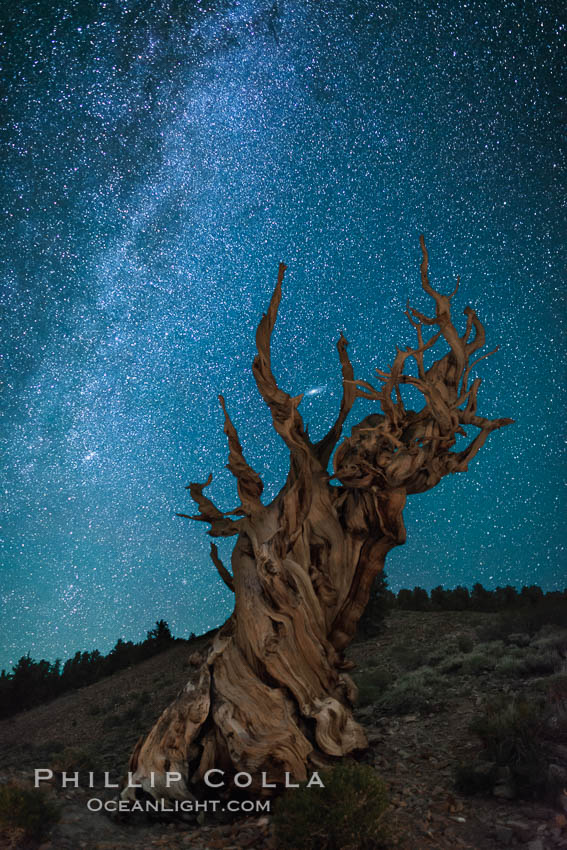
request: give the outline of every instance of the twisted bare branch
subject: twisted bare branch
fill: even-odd
[[[263,315],[256,332],[256,341],[257,353],[252,365],[253,374],[260,393],[262,397],[270,409],[275,430],[282,438],[291,451],[304,450],[310,444],[306,436],[302,418],[297,409],[303,395],[293,398],[278,387],[271,365],[271,337],[277,317],[282,291],[282,285],[286,267],[284,263],[280,263],[277,281],[267,312]]]
[[[349,486],[366,487],[372,482],[377,486],[391,489],[403,487],[409,492],[420,492],[433,486],[446,474],[465,469],[491,432],[512,423],[510,419],[491,420],[477,415],[477,399],[481,381],[478,377],[469,388],[470,373],[478,363],[496,352],[497,348],[472,360],[471,356],[484,346],[486,337],[484,327],[473,309],[468,306],[464,312],[467,318],[466,327],[461,337],[451,317],[451,301],[459,289],[459,278],[451,295],[444,295],[432,287],[429,278],[429,260],[424,238],[420,236],[422,260],[420,269],[422,289],[434,301],[435,315],[430,317],[407,304],[405,314],[416,331],[417,347],[396,348],[396,357],[388,370],[376,370],[383,387],[377,389],[364,380],[355,381],[357,396],[379,401],[384,415],[372,429],[359,430],[341,449],[336,458],[335,469],[337,477]],[[417,388],[426,403],[418,413],[405,409],[400,388],[405,385]],[[477,427],[481,432],[463,452],[451,452],[457,435],[466,436],[465,425]],[[424,356],[443,336],[450,350],[427,369]],[[417,376],[405,372],[407,363],[411,358],[417,363]],[[439,328],[428,340],[424,340],[424,328]]]
[[[235,590],[233,577],[224,565],[218,554],[218,549],[215,543],[211,543],[210,556],[221,578],[228,588],[234,593]]]
[[[354,371],[347,352],[348,343],[342,332],[336,346],[337,347],[342,371],[342,385],[343,389],[339,413],[337,419],[328,433],[314,446],[315,452],[322,466],[326,468],[332,453],[341,435],[344,423],[357,397],[356,387],[354,381]]]
[[[225,418],[224,431],[228,438],[229,448],[229,460],[227,467],[237,480],[238,493],[244,512],[249,516],[264,510],[260,497],[263,490],[263,483],[259,475],[249,466],[244,457],[241,445],[235,428],[228,414],[223,396],[219,394],[219,399]]]
[[[202,484],[198,483],[191,483],[185,489],[189,489],[192,499],[197,502],[199,509],[199,514],[195,515],[189,515],[181,513],[175,514],[180,517],[191,519],[198,521],[207,522],[211,524],[209,535],[215,537],[224,537],[233,536],[239,533],[240,529],[240,521],[234,521],[227,518],[229,514],[238,514],[243,512],[239,509],[234,510],[224,513],[219,510],[210,499],[203,495],[203,489],[211,484],[213,477],[211,473],[208,477],[206,482]]]

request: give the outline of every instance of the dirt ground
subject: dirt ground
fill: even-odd
[[[499,649],[497,643],[482,643],[482,631],[495,615],[466,612],[427,612],[395,611],[378,637],[353,644],[347,655],[357,664],[352,675],[358,683],[382,681],[384,687],[413,671],[431,671],[430,698],[421,699],[412,707],[412,692],[408,694],[408,707],[385,711],[382,705],[367,698],[355,713],[367,732],[370,748],[358,758],[373,767],[389,786],[389,845],[405,850],[468,848],[472,850],[499,850],[504,847],[543,850],[567,847],[567,791],[548,804],[517,799],[504,783],[488,795],[466,796],[454,790],[457,765],[474,760],[480,746],[468,725],[488,699],[532,689],[538,678],[501,676],[490,662],[484,669],[481,655]],[[94,797],[114,798],[115,790],[100,791],[104,770],[115,783],[126,773],[128,756],[140,734],[146,731],[184,683],[189,667],[188,656],[196,647],[181,642],[168,651],[106,679],[0,722],[0,782],[33,783],[34,768],[52,768],[55,776],[47,791],[61,807],[61,818],[42,842],[41,850],[125,850],[165,847],[175,850],[233,850],[237,848],[276,848],[270,813],[265,811],[249,813],[228,824],[201,817],[200,823],[153,821],[143,817],[124,820],[89,810],[87,802]],[[95,788],[61,788],[58,770],[93,772]],[[16,830],[0,832],[0,847],[28,849],[35,845]],[[468,658],[462,665],[463,647]]]

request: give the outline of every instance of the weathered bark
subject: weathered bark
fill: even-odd
[[[256,332],[257,353],[252,366],[258,389],[272,412],[273,426],[289,448],[290,466],[286,483],[271,505],[261,503],[262,480],[245,460],[238,437],[220,396],[229,448],[229,469],[236,478],[240,507],[223,513],[202,492],[212,479],[189,487],[200,513],[191,518],[209,523],[211,537],[237,535],[229,574],[212,543],[211,556],[221,576],[235,596],[235,609],[201,659],[193,659],[195,668],[189,682],[131,755],[132,780],[156,797],[188,797],[202,785],[205,772],[214,767],[225,771],[226,779],[240,770],[251,774],[257,790],[264,771],[270,781],[283,782],[286,772],[300,781],[311,768],[366,746],[366,737],[350,711],[357,692],[342,653],[354,635],[375,575],[382,569],[389,549],[406,541],[402,513],[407,495],[432,489],[446,474],[464,470],[491,432],[513,421],[508,419],[490,420],[477,415],[478,377],[469,385],[473,356],[485,343],[484,328],[473,310],[467,307],[465,332],[460,336],[451,319],[451,296],[440,295],[429,284],[427,251],[422,237],[421,283],[436,307],[431,319],[407,305],[407,316],[417,332],[417,347],[398,350],[390,370],[378,372],[381,390],[355,378],[342,334],[337,344],[343,379],[343,395],[337,420],[324,438],[312,444],[298,409],[302,396],[293,398],[279,388],[272,372],[270,346],[286,267],[281,263],[275,291]],[[377,400],[381,408],[356,425],[334,454],[334,476],[326,471],[347,416],[357,396]],[[426,402],[418,412],[404,408],[400,387],[406,383],[417,388]],[[448,344],[448,352],[427,369],[424,354],[442,337]],[[450,451],[468,424],[480,430],[464,451]],[[403,373],[410,357],[417,363],[417,377]],[[183,780],[167,786],[166,773],[179,773]],[[430,325],[438,330],[425,342],[423,330]],[[136,789],[126,788],[124,797],[133,797]]]

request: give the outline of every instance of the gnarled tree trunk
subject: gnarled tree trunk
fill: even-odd
[[[274,427],[289,448],[290,466],[286,483],[270,506],[261,504],[262,479],[246,462],[236,432],[220,396],[229,446],[229,468],[236,478],[241,506],[223,514],[203,493],[207,483],[189,485],[200,512],[194,519],[209,523],[211,537],[237,535],[230,573],[221,562],[214,543],[210,554],[219,572],[236,597],[234,611],[195,666],[189,682],[134,751],[130,761],[131,781],[155,797],[186,798],[202,786],[205,773],[213,767],[224,771],[226,780],[240,770],[252,776],[251,790],[260,788],[263,772],[270,782],[283,782],[287,772],[296,782],[305,778],[309,770],[367,745],[364,731],[351,714],[356,691],[343,656],[366,605],[373,580],[390,549],[406,540],[402,513],[407,496],[433,488],[446,474],[465,470],[490,433],[513,420],[489,420],[476,414],[480,378],[468,383],[473,365],[488,354],[470,360],[485,344],[485,331],[475,312],[467,307],[465,332],[461,336],[451,320],[451,296],[440,295],[428,282],[428,254],[421,236],[423,290],[432,298],[436,313],[430,318],[408,306],[406,313],[417,334],[417,347],[398,350],[390,370],[378,373],[382,388],[355,379],[342,334],[337,346],[343,377],[343,395],[337,420],[322,441],[311,443],[298,410],[301,396],[293,398],[278,387],[271,368],[270,342],[278,311],[285,268],[281,263],[275,292],[256,332],[257,353],[252,368],[259,391],[272,412]],[[356,425],[334,454],[334,477],[326,472],[344,423],[357,396],[377,400],[381,409]],[[419,389],[425,402],[419,412],[404,408],[400,387],[406,383]],[[427,369],[424,355],[442,337],[448,345],[448,352]],[[479,432],[464,451],[451,451],[464,426],[474,426]],[[405,363],[414,358],[417,376],[404,374]],[[426,342],[422,331],[429,326],[437,330]],[[137,789],[127,786],[123,797],[134,798]]]

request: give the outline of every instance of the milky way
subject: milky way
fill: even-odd
[[[406,511],[408,543],[388,556],[390,586],[538,583],[548,589],[565,586],[560,496],[563,405],[559,252],[565,159],[559,124],[565,35],[557,4],[508,2],[248,2],[11,0],[2,10],[2,279],[5,335],[2,493],[5,504],[2,573],[2,665],[9,666],[28,650],[36,658],[66,657],[77,649],[109,649],[119,636],[137,641],[163,616],[178,636],[213,628],[230,612],[231,600],[209,559],[205,527],[174,516],[194,512],[184,485],[215,475],[210,494],[225,511],[236,505],[217,396],[222,391],[249,461],[261,474],[270,500],[285,481],[287,455],[276,439],[250,376],[255,327],[269,299],[280,259],[288,265],[280,314],[272,345],[279,384],[294,395],[306,392],[301,409],[315,438],[334,420],[340,399],[340,372],[334,345],[344,330],[357,378],[371,380],[414,335],[403,313],[407,299],[425,311],[429,306],[419,288],[419,232],[427,236],[433,284],[447,292],[461,274],[456,316],[470,302],[485,322],[490,347],[500,344],[499,354],[481,364],[480,414],[515,418],[516,425],[494,434],[466,473],[450,477],[428,494],[412,497]],[[350,424],[370,412],[370,402],[357,402]]]

